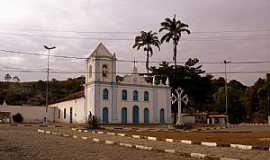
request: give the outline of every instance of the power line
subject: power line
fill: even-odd
[[[4,32],[0,32],[0,34],[6,35],[9,36],[16,36],[31,37],[46,38],[65,39],[85,39],[89,40],[106,41],[134,41],[134,38],[113,38],[95,37],[89,37],[83,36],[85,37],[77,36],[68,36],[50,35],[38,35],[32,34],[18,33]],[[234,38],[228,37],[230,38],[226,38],[220,37],[222,38],[216,39],[211,37],[199,38],[195,39],[189,38],[190,39],[184,38],[182,38],[181,41],[188,41],[192,42],[193,41],[198,42],[202,42],[221,41],[229,41],[248,40],[260,40],[269,39],[270,37],[252,37],[248,36],[247,38],[242,38],[243,36],[239,37],[241,38]],[[264,36],[270,36],[269,34],[265,35],[261,35]]]
[[[231,74],[261,74],[270,73],[270,70],[259,70],[257,71],[229,71],[226,73]],[[13,72],[30,73],[45,73],[48,72],[44,69],[45,70],[26,70],[20,69],[22,70],[16,69],[17,70],[5,69],[0,69],[0,71],[5,72]],[[50,73],[59,74],[86,74],[89,72],[81,71],[50,71]],[[109,72],[106,74],[134,74],[131,72]],[[211,72],[201,73],[204,74],[214,74],[212,75],[219,74],[224,74],[224,71],[220,71],[218,72]],[[147,75],[147,73],[143,72],[141,72],[136,74]],[[94,73],[103,73],[101,72],[91,72]]]
[[[42,32],[47,32],[70,33],[87,34],[137,34],[140,32],[134,31],[95,31],[71,30],[63,30],[51,29],[47,29],[29,28],[24,28],[22,29],[11,29],[12,30],[23,31],[23,32],[27,31]],[[198,34],[213,33],[242,33],[259,32],[269,32],[270,30],[270,29],[259,29],[261,30],[255,29],[247,29],[243,30],[226,30],[208,31],[195,31],[191,33],[195,33]],[[10,28],[8,29],[10,30]]]
[[[12,50],[0,49],[0,53],[7,54],[7,53],[16,54],[26,55],[41,56],[47,56],[47,54],[42,53],[30,52],[18,51]],[[231,64],[259,64],[270,63],[270,61],[264,60],[262,61],[231,61]],[[86,60],[89,58],[73,56],[59,55],[58,55],[53,54],[49,56],[60,58],[73,59]],[[199,62],[199,64],[224,64],[224,62],[222,61],[206,61],[208,62],[204,61],[206,62]],[[150,63],[155,63],[160,64],[164,62],[169,63],[173,63],[173,61],[150,61]],[[134,62],[134,60],[130,60],[118,59],[115,61],[122,62]],[[135,62],[138,63],[146,63],[146,61],[139,60]],[[183,64],[186,62],[178,62],[178,64]]]

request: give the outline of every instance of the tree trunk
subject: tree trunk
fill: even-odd
[[[173,45],[174,49],[174,56],[173,57],[175,69],[176,69],[177,65],[177,60],[176,62],[177,58],[177,43],[178,42],[174,41],[174,47]]]
[[[148,75],[149,72],[149,51],[147,51],[146,67],[147,73]]]

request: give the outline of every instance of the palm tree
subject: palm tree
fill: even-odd
[[[12,78],[10,74],[9,73],[5,74],[4,80],[5,78],[6,82],[9,82]]]
[[[173,42],[174,52],[173,58],[175,67],[176,69],[176,66],[177,46],[181,37],[182,33],[185,32],[188,34],[190,34],[191,33],[189,29],[188,28],[189,26],[187,24],[183,23],[179,20],[176,20],[176,15],[174,15],[173,19],[167,18],[165,18],[165,21],[161,23],[161,27],[159,31],[160,32],[162,32],[164,30],[168,32],[164,34],[161,39],[161,43],[165,42],[163,41],[169,42],[172,38]]]
[[[133,48],[137,48],[138,51],[141,47],[143,47],[147,57],[146,62],[146,68],[148,74],[150,69],[149,66],[149,56],[150,58],[153,54],[153,50],[152,46],[154,46],[158,48],[160,51],[160,42],[159,40],[156,32],[149,31],[149,32],[142,31],[139,33],[141,33],[140,35],[135,37],[135,42],[133,46]]]
[[[19,82],[20,80],[21,79],[17,76],[15,76],[12,78],[15,82]]]

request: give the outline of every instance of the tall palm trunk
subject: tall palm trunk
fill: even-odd
[[[146,67],[147,73],[148,75],[149,72],[149,51],[147,51]]]
[[[173,45],[174,49],[174,56],[173,57],[175,69],[176,69],[177,65],[177,42],[175,39],[173,44],[174,46]]]

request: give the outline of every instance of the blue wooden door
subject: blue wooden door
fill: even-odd
[[[133,109],[133,123],[139,123],[139,107],[138,106],[134,106]]]
[[[125,108],[122,108],[121,115],[121,120],[123,124],[126,124],[127,122],[127,108],[123,107]]]
[[[160,123],[165,123],[165,120],[164,109],[161,109],[160,112]]]
[[[146,108],[144,110],[144,123],[149,123],[149,110],[150,109]]]
[[[108,116],[108,108],[107,107],[103,108],[102,118],[103,122],[104,123],[108,123],[109,122],[108,119],[109,119]]]

